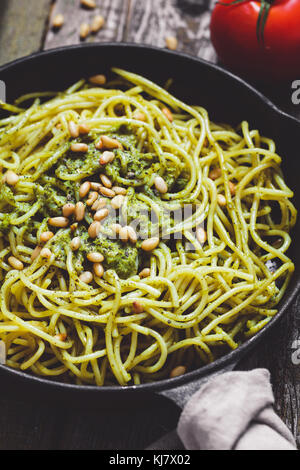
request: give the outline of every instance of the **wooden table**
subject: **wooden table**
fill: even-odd
[[[189,7],[187,0],[97,0],[97,10],[82,9],[79,0],[32,0],[0,0],[0,64],[37,51],[80,42],[79,27],[84,22],[89,22],[99,12],[106,20],[105,26],[96,34],[88,36],[86,42],[120,41],[144,43],[165,47],[165,38],[170,35],[178,37],[178,49],[211,61],[216,61],[216,55],[210,43],[209,32],[210,11],[201,7]],[[75,407],[57,402],[45,403],[24,400],[21,389],[12,397],[0,386],[0,449],[143,449],[154,440],[175,427],[180,412],[173,406],[164,404],[154,407],[147,402],[142,410],[136,411],[125,410],[114,412],[107,410],[92,410],[79,403]],[[266,367],[270,370],[278,414],[289,427],[300,444],[299,414],[300,380],[300,368],[292,363],[292,344],[299,339],[300,315],[300,295],[284,319],[271,333],[265,342],[240,364],[240,368]],[[277,88],[265,90],[278,105],[296,115],[300,113],[298,107],[291,104],[291,84]],[[49,26],[56,13],[64,13],[65,25],[56,33]]]

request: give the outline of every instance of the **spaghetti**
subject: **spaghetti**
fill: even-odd
[[[289,233],[296,221],[297,212],[290,200],[293,194],[284,181],[274,141],[251,129],[245,120],[236,130],[228,125],[211,123],[205,108],[188,105],[147,79],[115,68],[116,79],[101,86],[81,80],[63,93],[30,94],[17,99],[14,105],[1,104],[8,115],[0,120],[0,277],[1,283],[0,338],[6,345],[6,365],[36,374],[79,384],[105,385],[118,384],[123,386],[160,380],[206,364],[235,348],[264,327],[277,313],[276,307],[284,294],[295,266],[286,254],[291,242]]]

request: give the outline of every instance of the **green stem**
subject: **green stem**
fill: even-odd
[[[271,7],[274,0],[261,0],[260,2],[261,4],[258,18],[257,22],[256,31],[257,39],[260,44],[264,44],[264,32],[266,24]],[[223,1],[219,1],[216,3],[225,6],[233,6],[250,1],[248,0],[232,0],[231,2],[227,3],[221,2]]]

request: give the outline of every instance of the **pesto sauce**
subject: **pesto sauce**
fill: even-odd
[[[81,240],[81,247],[74,253],[75,267],[78,274],[85,270],[91,270],[92,266],[87,260],[88,253],[97,251],[104,256],[103,265],[105,269],[114,269],[121,278],[125,279],[135,274],[143,267],[146,255],[140,248],[141,241],[134,245],[130,241],[126,243],[111,237],[112,231],[108,228],[112,222],[121,222],[125,216],[127,224],[138,218],[140,222],[138,230],[143,238],[153,229],[159,229],[159,221],[150,222],[150,215],[149,206],[138,199],[139,192],[147,194],[160,204],[160,194],[150,186],[150,181],[153,174],[162,171],[161,163],[157,155],[148,151],[144,152],[137,149],[137,140],[130,127],[122,126],[111,130],[107,135],[118,140],[123,145],[123,149],[114,150],[115,156],[114,160],[103,168],[99,166],[99,158],[101,154],[95,147],[95,141],[99,138],[99,134],[93,131],[79,139],[71,139],[70,143],[79,141],[87,143],[88,151],[84,153],[71,151],[68,144],[65,152],[36,182],[35,199],[30,203],[16,203],[13,190],[6,184],[2,185],[0,191],[0,208],[4,203],[7,214],[0,220],[0,230],[6,234],[9,229],[11,214],[25,214],[36,200],[40,202],[40,207],[37,213],[25,223],[27,232],[36,231],[37,227],[46,219],[62,215],[62,207],[69,202],[76,203],[79,199],[79,186],[85,178],[99,183],[99,174],[104,173],[110,178],[114,185],[119,185],[127,189],[126,208],[117,214],[117,221],[109,216],[101,222],[105,233],[100,234],[98,238],[92,240],[88,234],[88,228],[93,219],[87,212],[84,220],[79,223],[75,231],[70,228],[62,229],[57,229],[57,235],[51,243],[51,248],[55,254],[58,261],[66,263],[66,251],[73,237],[79,236]],[[164,178],[170,190],[177,185],[181,186],[185,184],[186,180],[181,173],[181,168],[169,166],[164,169]],[[49,226],[50,231],[56,230]],[[173,224],[172,219],[167,222]]]
[[[5,214],[3,218],[0,219],[0,232],[1,232],[6,235],[7,235],[9,231],[11,226],[10,223],[10,214]]]
[[[138,265],[138,252],[137,248],[129,244],[125,244],[118,240],[113,240],[101,235],[98,239],[92,240],[89,237],[85,226],[80,226],[72,235],[70,229],[64,229],[60,230],[56,237],[52,248],[56,255],[56,259],[62,262],[66,262],[66,254],[70,245],[71,240],[73,236],[79,236],[81,240],[81,244],[74,257],[75,261],[75,268],[79,275],[84,270],[92,270],[92,263],[87,262],[87,254],[93,252],[100,252],[104,257],[103,265],[105,269],[114,269],[118,274],[120,278],[125,279],[137,273]]]

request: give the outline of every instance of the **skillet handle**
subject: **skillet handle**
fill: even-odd
[[[157,392],[158,395],[170,400],[182,410],[193,394],[197,392],[201,387],[211,379],[223,373],[231,371],[235,369],[237,365],[237,362],[232,362],[220,370],[219,370],[210,374],[207,376],[201,377],[194,381],[187,384],[184,384],[169,390],[165,390]],[[145,449],[147,450],[182,450],[184,447],[177,433],[176,428],[174,430],[163,436]]]
[[[192,382],[187,383],[174,388],[161,391],[157,392],[157,394],[166,398],[176,404],[181,410],[189,400],[193,394],[197,391],[207,382],[214,377],[226,372],[232,371],[236,368],[237,362],[234,362],[227,365],[220,370],[214,372],[206,376],[199,378]]]

